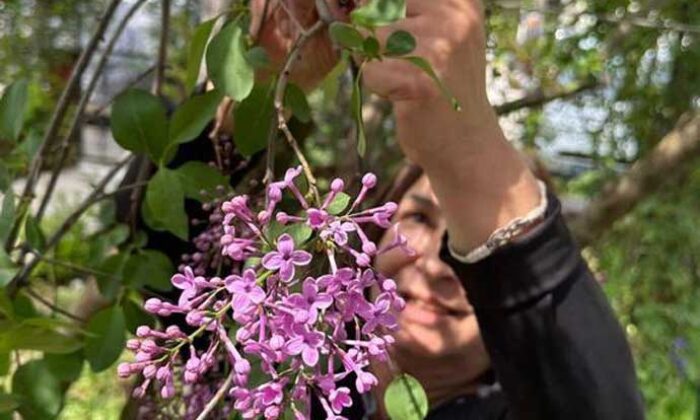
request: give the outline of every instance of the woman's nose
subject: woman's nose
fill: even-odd
[[[440,257],[440,251],[442,243],[442,236],[433,235],[422,242],[420,248],[416,250],[418,254],[415,264],[428,276],[432,279],[437,279],[452,276],[452,270]]]

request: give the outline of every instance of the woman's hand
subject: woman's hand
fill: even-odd
[[[309,29],[319,19],[314,0],[251,0],[251,34],[267,52],[273,64],[273,68],[281,68],[292,46],[303,30]],[[308,41],[300,54],[300,58],[292,70],[291,80],[304,89],[309,90],[322,81],[326,74],[331,71],[338,61],[338,54],[334,50],[326,28]],[[346,6],[341,6],[339,0],[326,1],[333,18],[337,20],[346,20],[353,1],[348,1]],[[263,17],[266,1],[268,3],[264,19]]]

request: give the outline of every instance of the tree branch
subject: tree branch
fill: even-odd
[[[649,154],[635,163],[624,175],[606,185],[598,196],[587,207],[583,212],[572,220],[570,224],[572,231],[583,247],[594,241],[617,220],[630,211],[647,196],[658,191],[669,183],[685,176],[695,167],[691,164],[700,156],[700,113],[696,111],[693,115],[682,117],[676,128],[665,136]]]
[[[97,48],[121,0],[112,0],[101,17],[94,33],[78,60],[52,114],[50,121],[39,147],[31,163],[25,186],[21,197],[17,213],[20,217],[15,220],[5,243],[5,250],[9,253],[14,247],[14,243],[17,237],[22,217],[29,208],[34,195],[34,187],[43,165],[43,156],[46,149],[58,132],[68,109],[71,95],[78,86],[82,76]]]
[[[224,396],[227,390],[229,389],[234,377],[234,372],[231,372],[220,388],[211,400],[207,404],[204,409],[197,418],[197,420],[205,420],[207,417],[221,400]]]
[[[302,49],[308,40],[322,30],[326,25],[324,21],[319,20],[309,29],[301,33],[295,42],[289,54],[280,74],[275,88],[274,105],[276,112],[278,129],[283,132],[287,141],[292,148],[304,171],[306,177],[308,181],[310,190],[312,191],[317,202],[321,202],[315,177],[308,162],[302,152],[296,140],[288,127],[284,113],[284,98],[290,75],[294,65],[298,59]]]
[[[64,137],[60,149],[61,155],[55,164],[46,190],[43,197],[38,211],[36,215],[37,223],[41,220],[52,197],[56,185],[62,169],[68,157],[70,148],[70,141],[77,133],[82,121],[87,106],[117,43],[122,34],[132,17],[145,2],[145,0],[139,0],[133,4],[122,19],[111,38],[79,103],[68,132]]]
[[[540,107],[555,100],[566,99],[577,95],[583,92],[595,89],[601,86],[600,82],[594,80],[585,83],[575,89],[547,96],[541,90],[529,95],[519,99],[499,105],[493,107],[498,115],[503,115],[525,108]]]
[[[47,241],[43,251],[47,252],[55,247],[70,229],[91,206],[100,200],[103,191],[112,179],[118,174],[121,169],[130,162],[134,155],[130,155],[116,164],[114,168],[100,180],[89,196],[85,198],[78,208],[71,213],[57,230]],[[9,296],[14,296],[21,286],[26,285],[28,277],[41,259],[35,257],[25,264],[20,271],[6,287]]]
[[[158,53],[158,58],[155,77],[153,87],[153,93],[157,96],[161,96],[162,92],[163,83],[165,79],[165,73],[167,57],[168,43],[168,39],[170,24],[170,20],[171,4],[170,0],[161,0],[161,24],[160,41]]]
[[[86,322],[86,320],[76,315],[69,312],[45,299],[31,288],[26,288],[25,292],[28,296],[36,300],[55,312],[65,316],[70,319],[78,322],[82,324]]]

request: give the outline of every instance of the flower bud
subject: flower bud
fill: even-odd
[[[155,377],[157,371],[157,367],[153,364],[149,364],[143,369],[142,373],[145,378],[149,379]]]
[[[149,312],[152,313],[157,313],[161,310],[162,306],[162,302],[160,299],[156,298],[150,298],[145,302],[144,309]]]
[[[129,339],[126,344],[126,348],[132,351],[136,351],[137,350],[140,348],[141,344],[140,340],[136,339]]]
[[[121,378],[128,378],[132,373],[131,364],[124,362],[125,363],[120,363],[117,369],[118,376]]]
[[[341,192],[344,188],[344,183],[342,179],[336,178],[331,182],[331,186],[330,187],[333,192],[337,193]]]
[[[150,335],[151,329],[150,327],[146,325],[142,325],[137,328],[136,332],[136,336],[139,337],[144,338]]]
[[[250,373],[251,367],[250,363],[245,359],[242,358],[237,360],[234,364],[234,369],[237,374],[243,375],[247,375]]]
[[[371,173],[368,173],[363,176],[362,181],[362,185],[366,187],[367,188],[373,188],[375,187],[377,183],[377,176]]]

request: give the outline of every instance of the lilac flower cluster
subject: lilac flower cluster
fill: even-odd
[[[309,417],[311,392],[317,396],[329,418],[340,419],[343,409],[352,405],[349,388],[336,385],[349,374],[355,377],[354,385],[359,393],[368,393],[379,381],[368,369],[371,359],[383,361],[388,357],[387,348],[394,340],[389,333],[397,327],[395,315],[406,304],[397,293],[395,282],[373,271],[370,265],[373,257],[396,247],[408,250],[405,238],[397,233],[393,242],[380,249],[364,232],[368,224],[388,229],[397,204],[391,203],[365,210],[357,210],[377,181],[373,174],[363,176],[361,189],[351,204],[342,179],[333,180],[329,192],[321,202],[312,203],[295,184],[302,168],[291,168],[283,179],[268,186],[263,210],[255,213],[248,196],[237,196],[221,204],[223,234],[216,234],[221,252],[230,262],[226,275],[207,277],[185,265],[171,280],[181,292],[178,303],[170,303],[153,297],[145,302],[146,310],[159,316],[182,315],[194,331],[188,335],[175,325],[162,331],[140,326],[136,337],[126,346],[135,353],[135,361],[118,366],[122,378],[140,373],[144,380],[133,392],[142,397],[152,385],[163,398],[172,398],[179,389],[193,389],[211,373],[227,372],[221,393],[244,418],[277,419],[287,412],[300,419]],[[294,198],[296,211],[290,213],[284,193]]]

